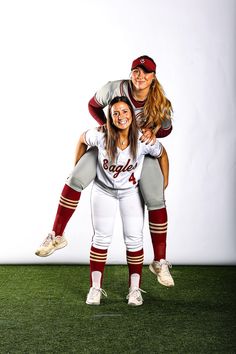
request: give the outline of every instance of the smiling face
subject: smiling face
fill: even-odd
[[[116,103],[111,107],[111,115],[113,123],[118,129],[123,130],[128,130],[132,122],[132,115],[129,106],[124,102],[121,101]]]
[[[137,91],[142,90],[149,90],[150,87],[155,76],[155,74],[154,72],[148,73],[144,71],[141,67],[138,67],[131,71],[131,80],[134,86]]]

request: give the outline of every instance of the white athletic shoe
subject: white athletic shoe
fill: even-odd
[[[161,259],[160,262],[156,261],[153,261],[149,266],[150,271],[156,275],[157,275],[157,279],[159,283],[167,287],[173,287],[174,285],[174,281],[170,273],[169,268],[173,267],[172,266],[169,262],[163,259]]]
[[[99,288],[91,287],[88,294],[87,295],[86,304],[91,305],[100,305],[100,301],[103,294],[106,298],[107,297],[107,293],[101,288]]]
[[[53,231],[51,232],[50,232],[41,245],[36,251],[35,253],[37,256],[44,257],[51,255],[53,252],[66,246],[68,242],[67,241],[64,236],[65,235],[60,236],[56,236],[54,231]]]
[[[141,293],[141,292],[146,293],[145,291],[137,287],[134,287],[129,289],[129,293],[126,298],[127,300],[128,298],[128,305],[135,306],[139,306],[143,304],[143,299]]]

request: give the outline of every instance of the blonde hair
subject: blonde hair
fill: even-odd
[[[173,111],[171,103],[167,98],[165,95],[164,89],[163,88],[155,76],[151,85],[149,91],[144,107],[143,114],[146,119],[146,121],[144,125],[146,127],[154,128],[161,124],[162,122],[163,121],[167,119],[171,119]]]

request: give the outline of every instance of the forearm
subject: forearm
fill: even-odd
[[[164,123],[158,125],[153,129],[153,133],[155,134],[157,138],[162,138],[167,136],[171,133],[172,129],[172,125],[171,120],[166,121],[168,122],[165,121]]]
[[[158,159],[160,166],[164,179],[164,188],[166,188],[168,184],[169,172],[169,163],[168,156],[163,146],[163,152],[160,158],[158,158]]]
[[[156,138],[162,138],[167,136],[171,133],[172,129],[172,125],[167,129],[165,129],[161,127],[158,131],[156,136],[158,137]]]
[[[102,125],[106,123],[106,117],[102,107],[98,105],[93,96],[93,98],[89,100],[88,107],[89,111],[93,118],[97,121],[99,125]]]
[[[84,134],[82,134],[78,142],[76,147],[75,158],[75,166],[80,159],[85,153],[87,150],[87,146],[84,139]]]

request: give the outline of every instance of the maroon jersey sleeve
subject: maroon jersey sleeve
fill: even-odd
[[[102,125],[106,123],[106,118],[105,114],[103,110],[103,107],[95,100],[95,96],[91,98],[88,104],[88,108],[90,113],[94,119],[98,122],[99,125]]]
[[[158,130],[157,135],[156,133],[157,138],[162,138],[167,136],[171,133],[172,129],[172,125],[171,124],[168,128],[164,128],[162,127]]]

